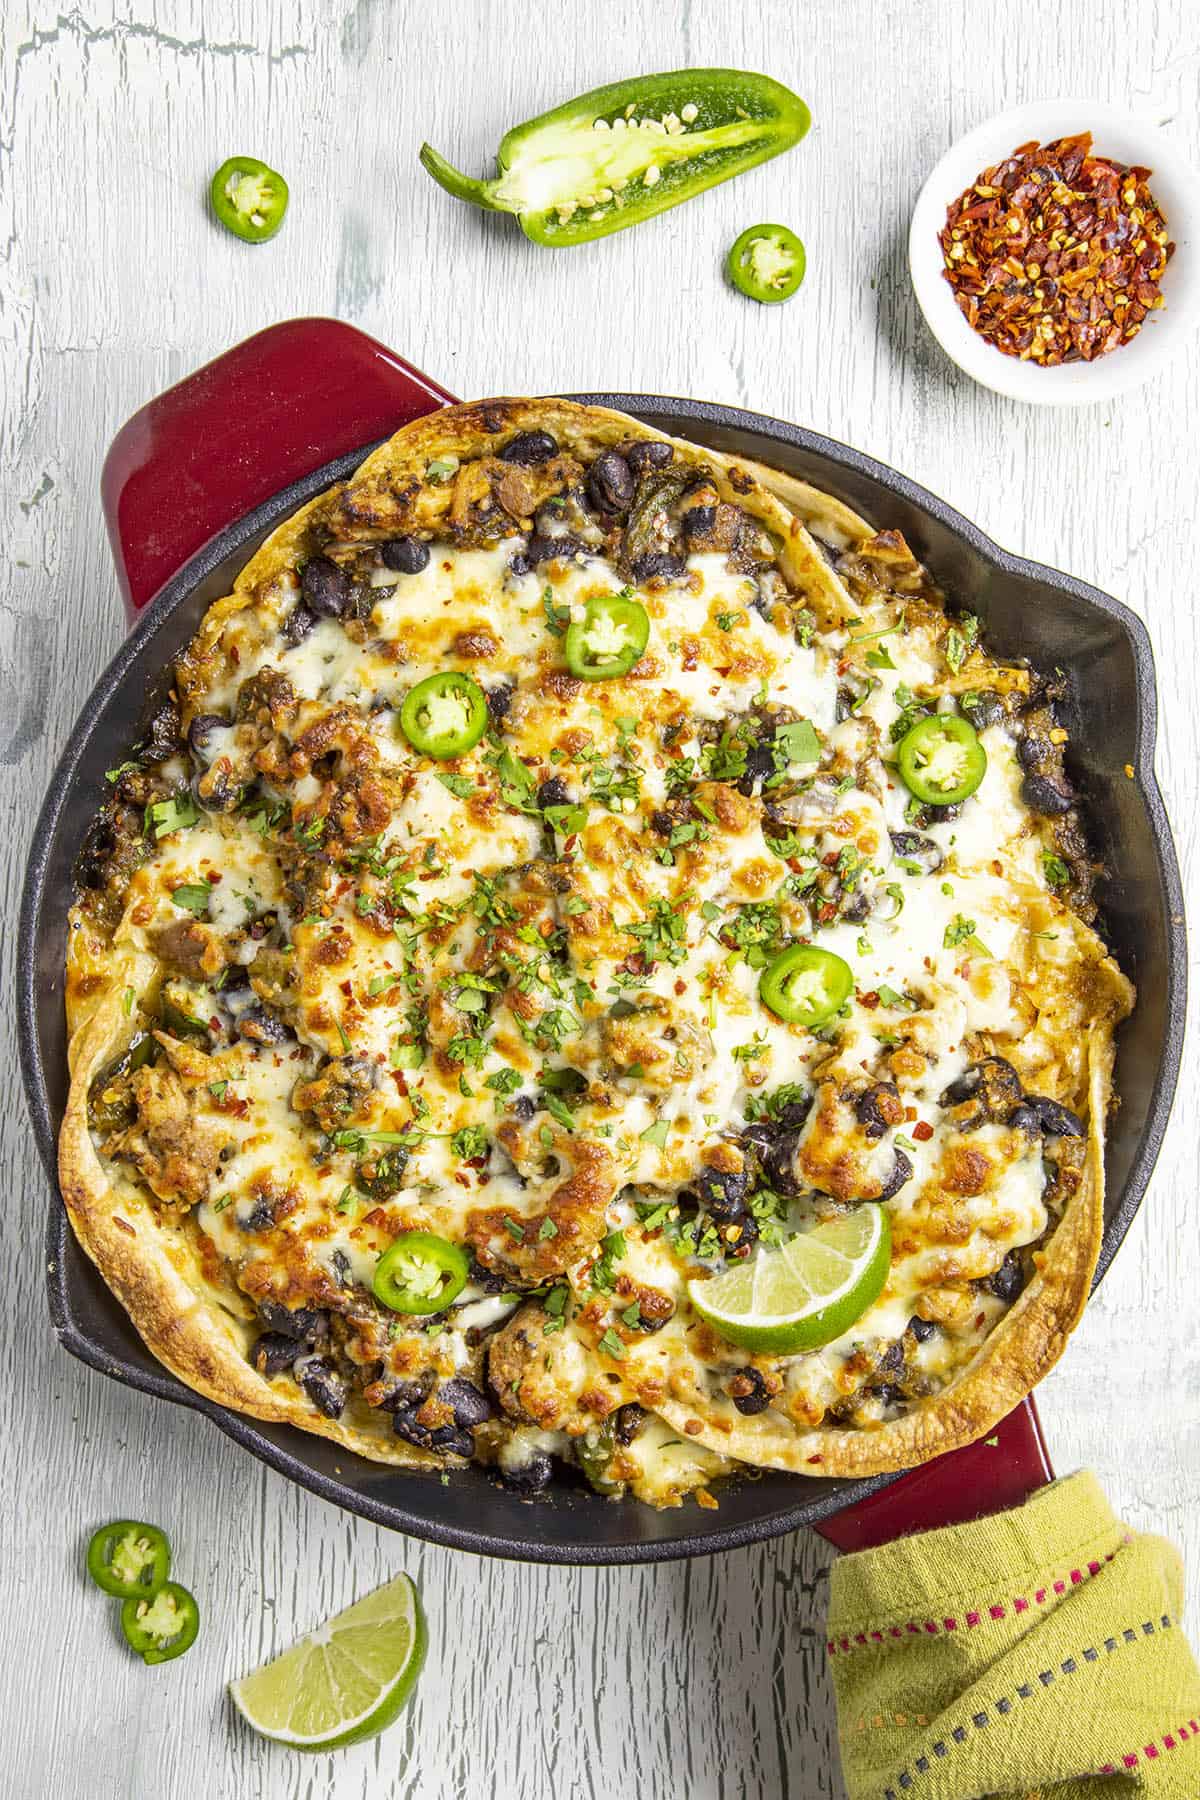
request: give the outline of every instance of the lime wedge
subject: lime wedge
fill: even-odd
[[[427,1636],[417,1592],[409,1578],[403,1574],[340,1613],[278,1657],[229,1686],[236,1708],[256,1731],[276,1741],[304,1751],[325,1751],[372,1738],[394,1720],[408,1697],[424,1660]]]
[[[690,1281],[688,1293],[696,1312],[728,1341],[753,1352],[790,1353],[815,1349],[842,1335],[862,1316],[882,1291],[890,1267],[890,1228],[884,1207],[867,1202],[848,1215],[798,1235],[779,1248],[760,1248],[753,1257],[714,1278]]]

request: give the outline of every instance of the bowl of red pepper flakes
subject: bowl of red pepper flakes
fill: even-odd
[[[1066,100],[1021,107],[987,122],[954,145],[929,176],[913,213],[909,248],[914,287],[929,326],[951,358],[980,383],[1011,397],[1042,404],[1079,404],[1110,398],[1149,379],[1191,334],[1200,316],[1200,280],[1195,249],[1200,180],[1155,126],[1099,103]]]

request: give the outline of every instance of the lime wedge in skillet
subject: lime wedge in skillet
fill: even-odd
[[[281,1655],[229,1686],[233,1701],[247,1722],[263,1735],[300,1750],[322,1752],[372,1738],[394,1720],[406,1701],[423,1663],[428,1638],[417,1592],[407,1576],[401,1575],[343,1611]]]
[[[818,1348],[848,1331],[882,1292],[890,1266],[890,1228],[884,1207],[868,1202],[846,1216],[796,1236],[778,1248],[760,1248],[754,1256],[711,1279],[690,1281],[688,1292],[695,1311],[727,1340],[750,1351],[787,1354]]]

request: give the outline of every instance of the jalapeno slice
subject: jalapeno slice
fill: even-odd
[[[87,1546],[86,1565],[91,1578],[105,1592],[118,1598],[152,1598],[166,1582],[170,1568],[170,1549],[165,1535],[155,1526],[136,1521],[120,1520],[98,1528]]]
[[[405,698],[400,711],[400,724],[412,747],[421,753],[440,760],[455,758],[468,752],[484,734],[488,717],[486,698],[481,688],[470,676],[454,671],[443,671],[418,682]]]
[[[570,623],[564,639],[564,655],[570,672],[584,681],[610,680],[624,676],[636,665],[645,650],[649,634],[649,617],[641,602],[622,596],[592,598],[586,602],[583,618]]]
[[[735,240],[726,258],[726,268],[733,285],[746,296],[760,303],[777,303],[789,299],[803,282],[806,270],[806,255],[803,243],[795,233],[783,225],[766,223],[750,227]]]
[[[900,742],[897,755],[899,772],[907,788],[920,801],[933,805],[957,804],[972,795],[979,787],[987,768],[987,754],[971,724],[959,714],[938,713],[923,718],[912,727]]]
[[[380,1257],[373,1278],[373,1291],[376,1298],[391,1310],[408,1315],[426,1315],[444,1311],[457,1297],[469,1278],[469,1260],[460,1247],[432,1233],[413,1231],[400,1235]]]
[[[195,1640],[199,1627],[199,1610],[194,1596],[180,1584],[168,1581],[151,1598],[126,1598],[121,1611],[121,1627],[127,1642],[146,1664],[156,1664],[172,1660],[186,1652]]]
[[[482,207],[515,214],[525,235],[539,244],[564,247],[593,240],[653,216],[795,145],[810,127],[810,110],[797,95],[765,75],[730,69],[689,69],[629,79],[598,88],[508,131],[497,150],[498,175],[492,180],[473,179],[461,173],[427,143],[419,156],[426,171],[453,197]]]
[[[283,177],[256,158],[236,155],[223,163],[213,176],[210,189],[212,206],[217,219],[232,233],[247,242],[257,244],[269,240],[280,228],[288,205],[289,191]]]
[[[759,983],[759,995],[764,1004],[786,1023],[812,1028],[831,1018],[847,1000],[853,988],[853,976],[849,965],[834,953],[812,945],[795,945],[779,954],[763,971]]]

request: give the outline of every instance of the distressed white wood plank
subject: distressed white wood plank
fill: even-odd
[[[114,430],[142,400],[232,342],[281,317],[333,312],[373,332],[464,395],[597,387],[705,396],[800,420],[871,451],[941,493],[1005,544],[1096,580],[1146,616],[1159,657],[1164,727],[1159,759],[1191,897],[1200,889],[1195,437],[1200,371],[1195,354],[1140,394],[1081,415],[1029,412],[974,388],[947,363],[920,323],[906,278],[906,218],[925,170],[957,132],[1014,101],[1066,90],[1144,106],[1197,159],[1200,37],[1189,0],[1158,0],[1131,16],[1116,0],[1061,0],[1050,32],[1039,0],[998,0],[986,13],[944,0],[734,8],[719,0],[655,9],[630,0],[459,0],[454,7],[322,0],[83,0],[75,9],[14,0],[0,11],[0,638],[0,932],[12,944],[21,861],[49,767],[122,626],[96,498],[100,461]],[[5,1559],[7,1616],[31,1622],[0,1647],[14,1792],[139,1800],[145,1795],[367,1800],[690,1794],[698,1800],[834,1800],[841,1794],[821,1633],[828,1552],[809,1535],[691,1566],[593,1572],[507,1567],[416,1545],[342,1515],[255,1465],[204,1421],[105,1383],[56,1351],[43,1313],[39,1247],[45,1192],[25,1123],[7,1017],[0,1027],[0,1246],[11,1296],[0,1323],[0,1504],[25,1555]],[[536,250],[510,224],[454,206],[415,164],[423,136],[464,166],[483,166],[506,126],[595,82],[691,62],[769,70],[807,95],[816,123],[801,150],[647,227],[570,254]],[[1171,1532],[1200,1564],[1200,1358],[1193,1326],[1200,1271],[1192,1132],[1200,1085],[1188,1066],[1168,1146],[1129,1242],[1040,1402],[1059,1467],[1091,1462],[1134,1523]],[[310,1762],[256,1742],[228,1717],[221,1684],[401,1566],[423,1586],[434,1640],[428,1671],[404,1720],[375,1745]],[[205,1631],[186,1663],[146,1672],[114,1647],[112,1613],[78,1577],[79,1546],[91,1524],[129,1509],[163,1521],[205,1606]],[[210,170],[233,150],[257,152],[287,173],[294,200],[285,232],[267,249],[246,250],[211,225],[202,200]],[[721,284],[721,256],[740,228],[764,216],[793,223],[811,251],[807,287],[789,307],[754,309]]]

